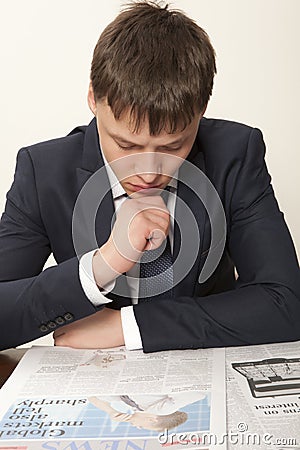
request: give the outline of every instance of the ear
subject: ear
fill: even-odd
[[[91,111],[96,116],[97,108],[96,102],[92,85],[92,83],[90,82],[88,91],[88,95],[87,98],[89,107]]]

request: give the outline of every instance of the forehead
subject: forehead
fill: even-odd
[[[200,117],[199,116],[195,116],[191,123],[183,129],[179,127],[175,132],[170,133],[168,130],[164,129],[157,135],[151,135],[150,133],[148,121],[146,117],[139,125],[138,130],[133,118],[131,115],[129,110],[124,111],[119,119],[116,119],[110,107],[105,100],[102,100],[97,103],[97,118],[101,129],[114,138],[122,138],[122,139],[135,142],[137,140],[144,137],[148,137],[153,142],[164,143],[162,142],[170,143],[182,140],[193,134],[198,126]]]

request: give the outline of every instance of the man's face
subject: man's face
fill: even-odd
[[[200,115],[195,116],[192,122],[183,130],[170,134],[163,130],[159,135],[151,136],[147,122],[142,124],[138,132],[134,132],[131,127],[129,115],[125,114],[117,121],[106,101],[100,101],[91,105],[92,101],[89,94],[89,104],[96,117],[101,148],[106,159],[113,169],[116,175],[127,194],[130,195],[143,189],[151,189],[156,188],[163,189],[168,184],[174,173],[189,154],[196,136],[200,119]],[[132,154],[134,157],[127,158],[123,158]]]

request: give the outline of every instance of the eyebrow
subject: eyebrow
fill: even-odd
[[[141,145],[128,140],[123,138],[123,137],[116,134],[111,134],[111,137],[114,139],[127,145],[141,147]],[[177,141],[170,142],[163,145],[158,146],[160,147],[167,147],[176,145],[180,144],[185,140],[182,138],[180,139],[175,140]]]

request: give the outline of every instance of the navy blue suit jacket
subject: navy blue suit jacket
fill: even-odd
[[[216,270],[206,282],[199,284],[198,279],[210,246],[210,225],[205,209],[200,200],[179,182],[178,194],[189,205],[198,222],[201,244],[196,260],[187,276],[174,287],[174,297],[135,305],[134,312],[141,334],[144,351],[239,345],[295,340],[300,339],[300,285],[299,268],[291,238],[275,198],[264,159],[265,149],[261,132],[257,129],[233,122],[203,118],[189,160],[204,171],[215,187],[223,204],[227,222],[226,246],[221,260]],[[104,164],[101,157],[95,119],[86,127],[78,127],[66,137],[49,141],[21,149],[18,155],[14,181],[8,195],[0,226],[0,349],[12,347],[41,336],[64,324],[80,319],[97,311],[83,291],[79,278],[79,265],[72,239],[72,213],[78,195],[85,182]],[[98,245],[102,245],[109,237],[113,207],[113,201],[110,191],[99,208],[96,219],[96,233]],[[109,306],[119,308],[130,303],[128,299],[112,295],[113,301]],[[52,251],[58,266],[43,270],[44,263]],[[175,229],[174,251],[179,248],[180,236]],[[237,281],[234,275],[235,266],[238,274]]]

